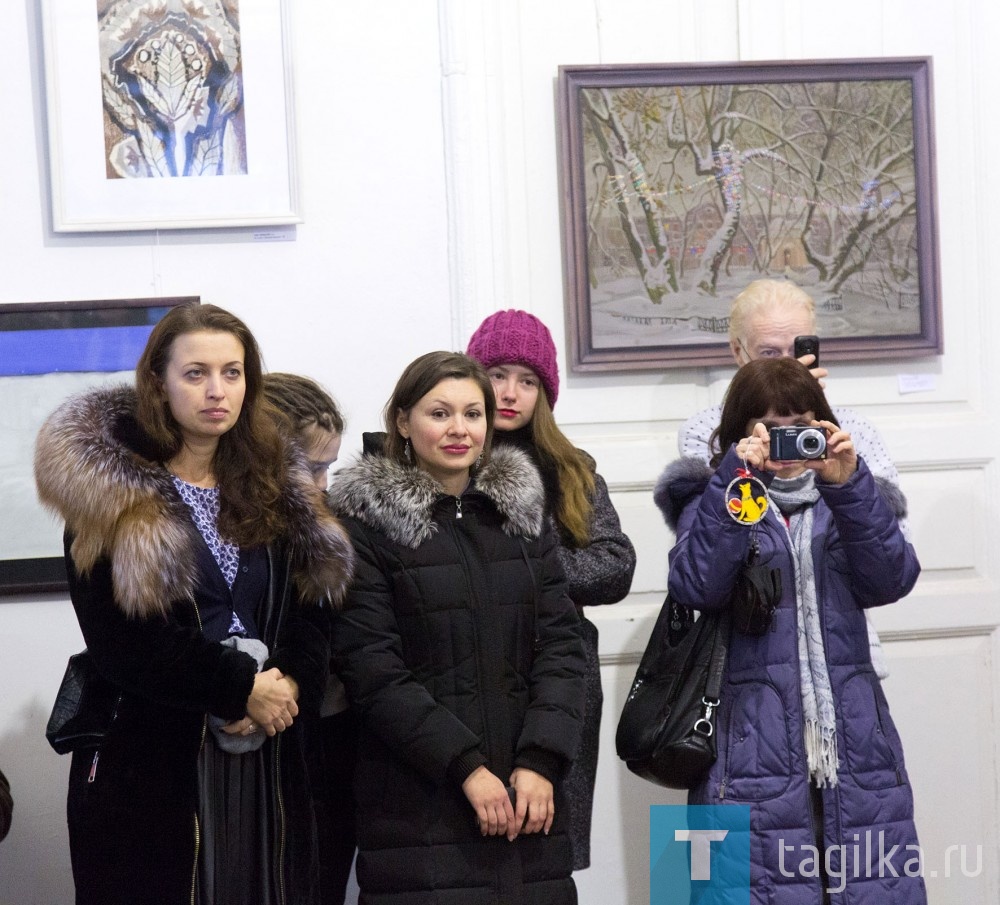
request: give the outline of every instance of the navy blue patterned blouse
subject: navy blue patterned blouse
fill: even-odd
[[[220,508],[219,487],[206,488],[193,485],[173,475],[174,483],[183,500],[189,508],[194,521],[231,589],[237,574],[240,550],[238,546],[223,540],[217,527]]]

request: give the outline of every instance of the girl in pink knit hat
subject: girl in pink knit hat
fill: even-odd
[[[512,445],[525,450],[540,469],[546,489],[546,506],[560,533],[559,557],[568,579],[569,594],[578,607],[587,661],[587,697],[583,736],[578,754],[563,782],[572,813],[570,826],[574,871],[590,865],[590,833],[601,711],[603,701],[597,649],[598,628],[585,617],[583,607],[616,603],[628,594],[636,562],[634,548],[622,529],[605,484],[589,455],[573,445],[557,425],[552,412],[560,389],[555,345],[549,330],[534,314],[510,308],[487,317],[469,340],[467,353],[485,366],[497,396],[493,446]]]

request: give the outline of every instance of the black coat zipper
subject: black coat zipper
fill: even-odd
[[[482,672],[483,662],[483,655],[480,635],[476,618],[472,618],[473,641],[475,652],[476,680],[480,692],[477,696],[487,749],[487,756],[492,763],[495,753],[495,746],[490,729],[490,724],[484,698],[480,690],[485,686]],[[460,561],[468,592],[470,609],[474,613],[479,609],[478,596],[472,583],[472,570],[458,531],[450,520],[447,524]],[[456,497],[456,520],[461,517],[461,500]]]
[[[196,905],[197,899],[197,889],[198,865],[200,854],[200,846],[201,840],[199,814],[196,806],[193,816],[194,850],[194,856],[191,875],[192,879],[191,886],[190,905]],[[203,714],[201,734],[198,751],[199,758],[204,747],[207,728],[207,715]],[[194,610],[199,631],[203,630],[200,612],[196,601],[192,600]]]

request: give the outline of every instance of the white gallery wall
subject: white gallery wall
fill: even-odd
[[[295,132],[303,223],[257,237],[253,228],[60,235],[51,231],[40,0],[8,0],[0,50],[0,303],[195,294],[240,314],[259,336],[270,369],[305,372],[333,389],[350,419],[342,458],[354,455],[406,362],[433,348],[460,348],[485,314],[508,306],[525,307],[550,324],[559,348],[563,385],[555,415],[572,438],[596,457],[640,558],[630,599],[592,615],[599,626],[606,701],[591,869],[576,876],[584,905],[644,905],[648,900],[648,807],[684,799],[628,775],[614,756],[613,735],[618,712],[665,587],[669,534],[651,501],[652,482],[676,452],[676,428],[690,413],[720,399],[732,370],[688,368],[644,373],[577,375],[568,373],[554,83],[559,64],[932,56],[945,354],[933,358],[832,364],[827,393],[834,404],[856,407],[879,425],[900,470],[923,574],[911,598],[874,615],[891,658],[887,694],[902,735],[913,784],[932,905],[994,905],[999,899],[1000,557],[996,338],[1000,327],[993,280],[1000,241],[1000,189],[993,170],[1000,130],[993,108],[1000,89],[995,58],[1000,16],[988,0],[864,0],[825,4],[772,0],[291,0],[290,62],[296,97]],[[68,761],[49,750],[41,733],[68,654],[82,646],[70,604],[63,595],[0,598],[0,765],[13,783],[14,829],[0,848],[0,905],[60,905],[73,900],[63,812]],[[948,846],[966,846],[967,870],[945,870]],[[902,394],[900,377],[923,376],[927,390]]]

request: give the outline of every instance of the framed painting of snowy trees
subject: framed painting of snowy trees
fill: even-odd
[[[731,300],[749,281],[765,277],[795,280],[815,299],[824,360],[918,357],[942,352],[934,170],[931,69],[929,57],[731,64],[561,66],[558,81],[564,249],[572,366],[575,371],[652,369],[732,363],[727,338]]]
[[[42,0],[52,214],[54,232],[172,229],[267,225],[299,222],[290,69],[288,64],[286,6],[289,0],[183,0]]]

